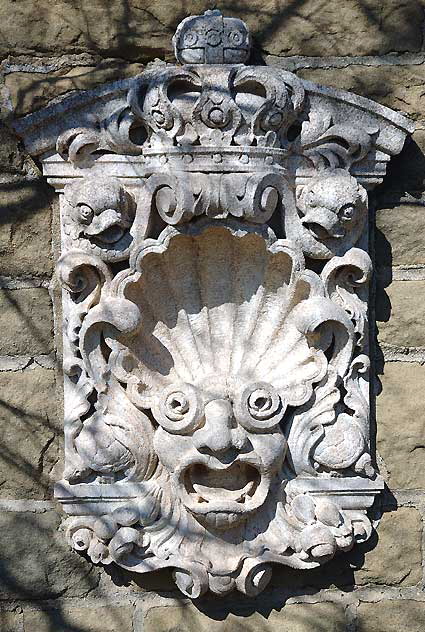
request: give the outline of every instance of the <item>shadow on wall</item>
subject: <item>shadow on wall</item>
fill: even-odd
[[[28,72],[27,66],[8,66],[6,72],[6,86],[10,91],[15,117],[45,106],[49,100],[72,91],[85,89],[139,72],[138,64],[145,64],[157,57],[173,62],[171,39],[179,22],[189,15],[218,7],[224,14],[246,20],[252,32],[254,44],[251,63],[260,63],[264,54],[321,56],[330,55],[378,54],[399,51],[420,51],[422,13],[419,4],[416,0],[402,8],[400,14],[391,6],[386,9],[367,0],[348,1],[324,8],[323,3],[312,0],[275,0],[266,4],[260,0],[229,2],[208,0],[152,3],[147,1],[113,0],[93,3],[75,2],[52,2],[44,0],[37,6],[37,15],[31,15],[31,20],[26,19],[25,10],[13,5],[16,23],[12,34],[0,26],[0,50],[14,54],[35,54],[40,58]],[[46,60],[43,67],[43,56],[83,54],[89,55],[71,60],[62,57],[60,64]]]
[[[157,56],[172,60],[171,37],[179,21],[195,11],[193,0],[175,3],[170,11],[170,3],[116,1],[96,2],[96,9],[81,1],[59,16],[63,29],[75,34],[59,53],[54,40],[37,51],[40,55],[91,52],[94,56],[87,67],[75,67],[75,62],[53,71],[9,73],[6,80],[12,95],[14,111],[10,116],[18,116],[44,106],[53,98],[123,77],[129,63],[150,61]],[[61,597],[83,597],[91,592],[95,596],[101,572],[82,556],[69,550],[62,533],[57,533],[60,519],[54,511],[42,513],[0,513],[0,598],[4,600],[21,600],[37,604],[56,599],[54,609],[44,611],[44,632],[87,632],[85,621],[74,623],[60,601]],[[354,590],[356,569],[362,567],[365,554],[376,546],[378,537],[376,533],[367,543],[313,571],[298,571],[276,567],[270,588],[256,599],[249,599],[234,593],[221,601],[217,611],[217,601],[210,598],[198,600],[196,607],[214,621],[224,621],[230,613],[243,618],[256,611],[267,619],[271,612],[282,607],[290,596],[308,594],[333,586],[345,591]],[[12,470],[35,482],[31,494],[35,498],[45,497],[49,490],[49,474],[54,458],[45,472],[46,455],[52,442],[61,434],[61,418],[54,419],[36,406],[26,406],[32,395],[22,380],[19,384],[20,396],[17,401],[1,400],[2,426],[15,435],[0,442],[0,491]],[[293,0],[285,3],[271,2],[267,11],[260,2],[196,2],[196,12],[217,7],[225,13],[246,19],[255,29],[255,44],[252,56],[253,63],[261,63],[270,41],[281,31],[281,52],[285,52],[285,25],[291,19],[298,20],[299,27],[314,31],[313,43],[309,43],[309,55],[323,55],[323,41],[329,41],[325,18],[317,19],[322,6],[303,12],[312,3],[305,0]],[[0,167],[2,171],[0,182],[0,235],[10,226],[37,215],[54,196],[46,184],[32,175],[37,170],[20,151],[19,145],[4,125],[1,129]],[[375,195],[377,208],[388,208],[386,197],[389,192],[398,200],[407,192],[418,198],[424,190],[425,157],[416,143],[409,138],[402,153],[391,161],[386,179]],[[376,262],[378,270],[376,293],[376,321],[386,321],[390,317],[391,305],[385,289],[391,281],[391,246],[379,230],[376,235]],[[106,571],[115,587],[133,586],[176,597],[175,586],[170,573],[163,571],[148,577],[133,575],[116,567],[106,567]],[[14,298],[13,291],[3,290],[3,299],[34,340],[44,344],[43,323],[31,317]],[[356,4],[372,31],[379,29],[384,45],[390,46],[395,36],[394,28],[383,29],[379,4],[373,9],[368,2],[359,0]],[[49,21],[59,19],[47,2],[37,9],[36,23],[45,22],[49,31]],[[8,46],[11,54],[24,50],[0,26],[0,49]],[[119,615],[108,612],[109,630],[126,631],[126,623]],[[376,516],[396,504],[388,490],[386,495],[377,501]],[[399,39],[410,37],[411,20],[396,25]],[[375,339],[377,375],[383,372],[383,356]],[[310,622],[315,632],[325,632],[327,626],[315,620]],[[47,389],[41,392],[41,397],[54,397]],[[133,67],[128,68],[131,75],[141,70]],[[15,498],[22,494],[17,483]],[[362,95],[362,86],[359,82],[356,92]],[[5,255],[14,255],[5,245]],[[242,620],[238,628],[247,630]],[[336,49],[334,54],[348,54]]]

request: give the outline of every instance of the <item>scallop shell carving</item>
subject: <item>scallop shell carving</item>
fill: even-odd
[[[324,377],[330,360],[338,372],[345,370],[352,351],[353,328],[343,309],[324,297],[323,283],[318,275],[304,269],[304,259],[300,249],[290,240],[277,240],[269,228],[247,227],[231,221],[226,224],[202,224],[178,229],[171,227],[165,229],[158,240],[148,240],[132,259],[132,272],[118,275],[112,292],[128,300],[140,309],[140,326],[132,337],[127,334],[124,340],[111,339],[112,353],[108,363],[118,379],[127,384],[127,393],[136,405],[142,408],[150,408],[157,393],[172,383],[183,382],[201,386],[217,380],[228,383],[230,388],[237,380],[266,381],[273,385],[286,405],[299,406],[311,397],[313,385]],[[325,353],[331,347],[331,357]]]

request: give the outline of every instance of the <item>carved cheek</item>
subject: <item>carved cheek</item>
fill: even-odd
[[[280,468],[286,455],[287,447],[287,443],[286,439],[280,430],[275,432],[262,434],[252,433],[249,434],[249,439],[253,447],[253,452],[261,459],[263,472],[273,474]]]
[[[160,461],[167,470],[172,473],[176,470],[180,462],[185,460],[186,456],[193,450],[193,444],[192,437],[174,434],[169,433],[159,426],[155,431],[154,440],[154,449]]]

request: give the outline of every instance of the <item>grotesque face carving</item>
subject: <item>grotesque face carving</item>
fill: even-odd
[[[298,191],[297,206],[300,214],[295,218],[289,217],[286,226],[287,235],[291,238],[297,237],[298,241],[302,241],[304,253],[313,258],[328,259],[334,255],[342,256],[351,247],[357,242],[363,230],[367,214],[367,192],[355,179],[342,170],[335,171],[316,177]]]
[[[238,525],[263,505],[269,492],[272,480],[281,466],[286,452],[286,441],[279,426],[286,406],[272,385],[265,383],[251,383],[240,380],[219,381],[212,375],[197,386],[186,383],[172,384],[159,395],[153,408],[154,416],[159,425],[155,433],[154,444],[157,455],[173,479],[181,501],[197,520],[212,528],[223,529]]]
[[[135,202],[130,193],[126,191],[117,179],[105,177],[93,177],[68,185],[65,189],[65,198],[69,206],[69,212],[65,216],[64,232],[70,236],[74,241],[80,242],[83,248],[106,257],[110,260],[118,260],[128,256],[128,248],[132,240],[129,230],[133,222],[135,211]]]

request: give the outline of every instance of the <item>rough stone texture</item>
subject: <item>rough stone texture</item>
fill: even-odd
[[[0,613],[0,628],[2,632],[16,632],[21,631],[19,627],[21,619],[21,615],[14,612],[8,612],[4,611]]]
[[[24,622],[25,632],[76,632],[133,632],[132,621],[133,609],[129,606],[106,606],[94,608],[87,607],[75,608],[64,608],[59,610],[31,611],[25,611],[24,616]]]
[[[124,62],[113,60],[104,60],[97,65],[77,66],[72,67],[66,66],[56,71],[50,73],[24,72],[14,72],[7,75],[5,81],[6,88],[9,90],[11,103],[16,116],[21,116],[34,111],[46,105],[53,99],[74,91],[91,89],[100,84],[111,82],[116,80],[134,76],[141,72],[144,67],[140,64],[128,64]]]
[[[19,166],[23,158],[19,153],[18,148],[12,144],[6,149],[7,145],[2,145],[2,136],[0,128],[0,169],[3,173],[0,177],[0,211],[1,215],[0,230],[0,272],[2,276],[43,276],[50,275],[52,271],[51,242],[51,227],[52,205],[52,199],[51,190],[45,182],[40,179],[27,177],[23,174],[5,174],[4,164]]]
[[[41,0],[34,11],[34,0],[4,0],[0,5],[1,34],[0,43],[0,119],[13,110],[21,113],[33,110],[70,91],[93,86],[137,71],[135,62],[145,63],[157,56],[171,60],[171,34],[181,18],[214,6],[247,21],[255,36],[256,62],[260,57],[259,51],[293,55],[362,55],[421,50],[424,18],[423,3],[416,0],[405,2],[369,0],[326,3],[320,0],[247,2],[228,7],[225,2],[197,1],[176,3],[112,0],[87,3]],[[423,208],[399,203],[402,195],[424,198],[425,182],[424,64],[406,66],[406,57],[395,54],[383,58],[358,60],[351,68],[299,71],[300,76],[355,92],[411,114],[416,120],[418,128],[399,156],[392,158],[379,198],[377,224],[382,233],[377,240],[376,267],[424,263]],[[383,516],[379,528],[379,543],[366,544],[316,570],[307,573],[284,569],[274,572],[273,587],[313,592],[319,600],[318,588],[338,588],[333,594],[343,598],[342,587],[352,599],[351,586],[373,584],[368,593],[379,603],[361,603],[358,612],[359,620],[348,627],[357,632],[424,632],[424,602],[389,600],[385,586],[411,587],[419,575],[418,561],[419,521],[415,509],[400,508]],[[11,589],[24,607],[39,585],[42,589],[36,596],[58,596],[49,613],[25,610],[25,632],[89,632],[111,631],[104,608],[81,608],[78,599],[72,609],[61,600],[61,585],[70,586],[64,596],[81,593],[94,582],[83,559],[76,574],[62,536],[51,553],[46,543],[54,540],[58,521],[45,515],[1,514],[2,538],[8,567],[0,581],[10,583],[9,573],[17,579]],[[29,371],[0,374],[1,430],[0,498],[40,498],[47,494],[48,472],[59,454],[55,438],[43,456],[41,450],[55,434],[36,415],[54,422],[53,371]],[[9,277],[51,275],[51,198],[47,187],[32,175],[37,169],[4,125],[0,129],[0,189],[1,195],[0,274]],[[418,365],[387,363],[384,369],[383,392],[378,398],[378,446],[392,489],[407,488],[406,497],[424,499],[423,493],[408,490],[425,489],[424,460],[424,368]],[[289,612],[314,623],[307,630],[328,632],[335,611],[316,604],[289,606],[268,616],[275,629],[299,631],[292,621],[285,626]],[[244,617],[232,601],[231,630],[268,630],[269,621],[259,613]],[[143,589],[162,592],[174,586],[167,572],[136,579]],[[2,613],[0,619],[1,632],[21,632],[22,614]],[[194,616],[203,619],[197,630],[226,629],[222,617],[196,611]],[[179,620],[173,609],[155,609],[164,630]],[[114,594],[125,589],[126,582],[113,574],[106,590]],[[388,316],[388,302],[382,290],[377,297],[378,313]],[[420,324],[423,314],[419,299],[408,304],[409,314],[418,309],[416,321]],[[394,338],[406,337],[405,324],[394,320]],[[120,617],[127,621],[130,616],[119,609]],[[35,326],[43,328],[43,322],[35,319]],[[53,587],[46,574],[54,574]],[[284,57],[270,60],[285,64]],[[117,631],[127,632],[125,623]],[[54,576],[59,565],[61,577]]]
[[[5,355],[43,354],[50,353],[53,349],[53,323],[52,306],[48,291],[44,288],[29,288],[25,289],[0,289],[0,329],[2,333],[2,338],[0,344],[0,354]]]
[[[397,600],[386,601],[378,603],[361,603],[358,609],[359,623],[358,632],[399,632],[402,630],[408,632],[422,632],[425,628],[425,606],[424,602],[416,602],[412,600]]]
[[[153,4],[145,0],[134,0],[130,2],[112,1],[107,4],[99,0],[83,6],[63,1],[53,3],[43,0],[37,6],[37,12],[32,12],[32,0],[22,0],[18,3],[9,0],[2,2],[0,16],[3,34],[0,53],[36,51],[40,53],[93,51],[112,56],[141,60],[171,53],[171,36],[180,20],[188,15],[200,13],[207,9],[220,8],[224,13],[245,19],[260,47],[273,54],[338,55],[380,54],[392,51],[419,51],[422,43],[421,27],[423,16],[419,0],[401,3],[394,0],[389,0],[382,6],[371,0],[367,2],[344,0],[336,4],[312,0],[302,3],[271,0],[240,3],[236,6],[226,1],[196,0],[179,3],[158,2]]]
[[[370,551],[364,553],[364,562],[361,555],[357,560],[359,570],[355,572],[355,584],[362,585],[372,583],[381,585],[400,586],[407,586],[414,585],[420,582],[422,577],[422,553],[421,549],[422,543],[422,524],[420,514],[414,509],[401,507],[394,511],[384,514],[377,529],[378,541],[362,547],[364,552],[373,547]],[[400,545],[402,541],[402,556],[400,552]],[[357,554],[353,552],[353,560]]]
[[[381,66],[351,65],[345,68],[338,68],[302,69],[297,72],[298,76],[316,83],[340,88],[373,99],[390,108],[406,113],[415,120],[422,119],[425,106],[425,96],[423,90],[423,86],[425,79],[425,64],[395,66],[391,65]]]
[[[315,632],[345,632],[344,610],[342,606],[329,603],[319,604],[300,604],[284,606],[280,612],[274,611],[264,614],[259,612],[241,611],[237,615],[232,613],[228,614],[224,611],[214,610],[207,607],[203,612],[193,606],[179,607],[156,607],[149,610],[145,617],[139,612],[136,621],[135,632],[259,632]]]
[[[399,363],[386,363],[382,377],[382,391],[377,400],[377,449],[384,462],[389,475],[388,484],[393,489],[410,489],[425,488],[425,470],[423,466],[425,455],[424,437],[425,433],[425,418],[422,412],[425,406],[425,367],[417,364]]]
[[[49,474],[58,459],[61,441],[60,423],[56,408],[56,397],[54,385],[54,371],[37,368],[21,372],[0,372],[0,495],[4,498],[43,498],[52,494]]]
[[[403,149],[398,156],[393,157],[387,169],[387,174],[383,186],[377,191],[378,205],[384,208],[388,205],[388,201],[392,199],[393,204],[398,202],[400,197],[407,194],[418,200],[423,199],[423,193],[425,190],[425,132],[423,128],[417,127],[416,131],[406,141]],[[404,235],[401,245],[405,239],[411,239],[408,232],[409,226],[406,226]]]
[[[376,216],[376,224],[378,231],[376,239],[377,247],[376,257],[377,265],[408,265],[425,263],[425,250],[422,236],[425,232],[425,205],[399,204],[395,202],[391,207],[378,209]]]
[[[359,545],[350,552],[331,561],[323,568],[314,569],[307,572],[275,567],[270,587],[290,589],[310,587],[314,589],[337,588],[348,590],[357,585],[362,586],[369,584],[396,586],[408,586],[415,585],[421,580],[422,574],[421,561],[422,525],[420,515],[414,508],[399,508],[398,511],[384,512],[377,529],[377,534],[368,542]],[[400,555],[400,541],[403,541],[403,555]]]
[[[0,527],[2,534],[0,542],[0,598],[5,599],[19,598],[24,600],[53,598],[61,595],[71,597],[83,596],[97,585],[99,572],[95,567],[69,548],[58,529],[61,518],[56,512],[48,511],[40,514],[4,512],[0,513]]]
[[[388,300],[387,314],[381,313],[377,314],[379,335],[378,340],[383,343],[399,346],[411,346],[416,347],[425,346],[425,281],[393,281],[385,290],[386,295],[380,300]]]

